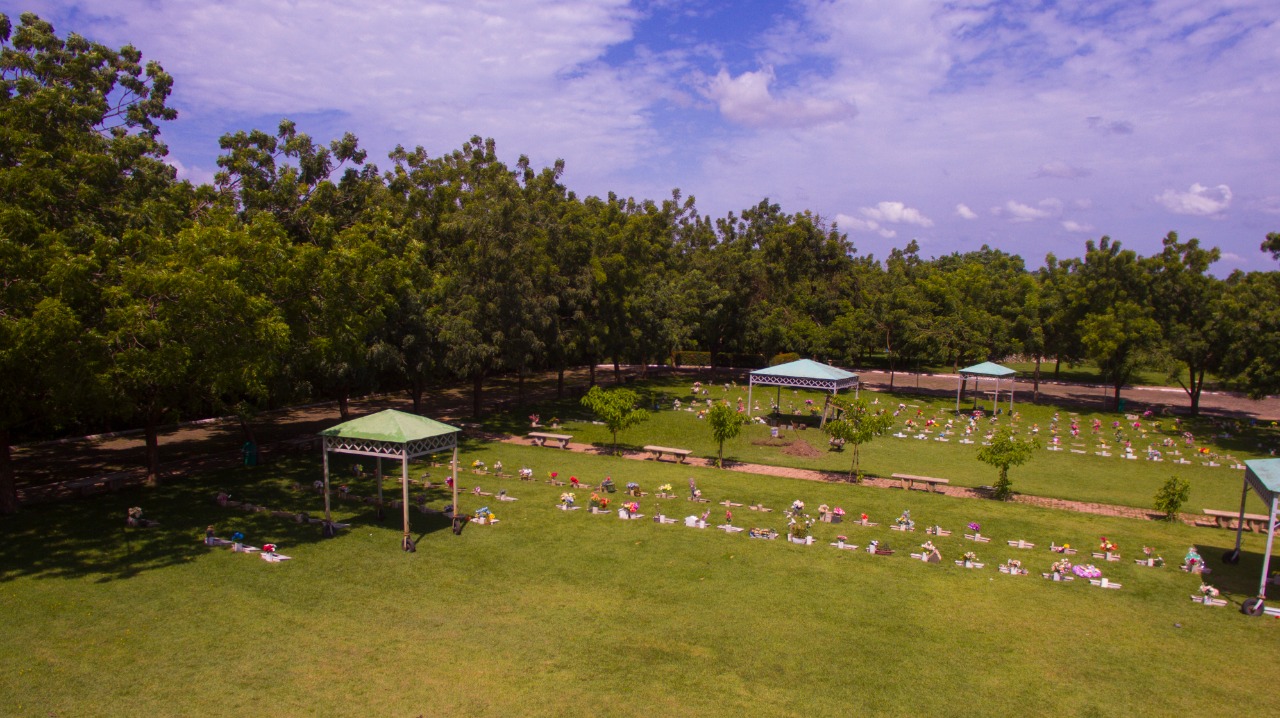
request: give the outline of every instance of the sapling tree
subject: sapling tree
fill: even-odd
[[[723,459],[723,448],[725,441],[733,439],[740,435],[745,418],[730,406],[724,403],[713,406],[708,412],[707,420],[711,428],[714,439],[718,442],[717,467],[722,469]]]
[[[1042,445],[1036,440],[1021,441],[1015,436],[1011,427],[1005,426],[997,430],[989,445],[981,448],[977,456],[978,460],[999,469],[999,477],[994,487],[994,498],[998,500],[1008,500],[1011,495],[1011,482],[1007,475],[1010,467],[1023,465],[1031,459],[1034,451]]]
[[[1164,520],[1172,522],[1177,520],[1179,511],[1188,499],[1190,494],[1190,482],[1171,475],[1156,494],[1154,507],[1156,511],[1164,514]]]
[[[617,434],[644,421],[648,418],[647,410],[635,408],[639,396],[633,390],[617,388],[605,390],[597,386],[591,388],[581,401],[582,405],[591,410],[606,426],[613,435],[613,450],[617,455]]]
[[[865,400],[858,399],[852,400],[837,398],[833,400],[839,416],[825,424],[824,431],[831,437],[842,440],[847,444],[852,445],[852,461],[849,476],[853,482],[861,481],[862,476],[860,469],[860,447],[886,431],[892,426],[893,420],[892,416],[883,410],[872,410]]]

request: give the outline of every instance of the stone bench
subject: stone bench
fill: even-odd
[[[902,481],[903,490],[912,488],[914,484],[920,483],[924,485],[925,490],[932,492],[936,492],[939,485],[949,485],[949,480],[945,479],[905,474],[894,473],[890,477]]]
[[[574,437],[570,435],[556,434],[540,432],[531,432],[527,434],[535,446],[545,446],[547,441],[554,441],[559,443],[559,448],[567,449],[569,441]]]
[[[685,459],[692,454],[692,450],[651,445],[643,446],[644,450],[653,453],[655,460],[661,460],[664,454],[670,454],[678,463],[684,463]]]

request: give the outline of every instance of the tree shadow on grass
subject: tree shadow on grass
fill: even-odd
[[[91,576],[100,582],[128,579],[148,571],[186,563],[214,549],[203,545],[206,526],[213,526],[217,536],[227,539],[239,531],[248,545],[260,546],[266,542],[295,547],[323,541],[321,526],[275,515],[268,511],[250,512],[217,503],[217,494],[225,492],[237,500],[274,510],[322,516],[323,496],[309,489],[320,473],[318,459],[288,459],[268,467],[211,471],[168,479],[156,488],[134,487],[114,493],[26,507],[17,514],[0,519],[0,582],[21,577],[52,578],[80,578]],[[387,509],[385,521],[378,521],[376,505],[332,501],[334,519],[355,526],[398,526],[398,511]],[[415,506],[411,511],[411,528],[423,535],[450,528],[449,518],[420,513]],[[148,528],[125,527],[126,512],[132,505],[144,508],[144,517],[158,524]],[[429,501],[446,500],[450,495],[442,490],[426,491]],[[387,495],[388,500],[399,497],[397,474],[396,490]],[[293,490],[296,483],[305,488]]]

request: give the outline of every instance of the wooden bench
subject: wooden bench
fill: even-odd
[[[664,454],[669,454],[673,456],[673,459],[680,463],[684,463],[685,459],[692,453],[692,450],[667,447],[649,445],[643,447],[644,450],[653,453],[655,460],[661,460]]]
[[[1235,511],[1225,511],[1209,509],[1203,509],[1203,513],[1213,518],[1219,528],[1231,528],[1232,521],[1238,519],[1240,515]],[[1243,518],[1245,527],[1249,530],[1255,532],[1261,532],[1265,531],[1269,522],[1269,516],[1245,513]]]
[[[913,475],[894,473],[890,477],[902,481],[902,486],[904,490],[912,488],[915,483],[924,484],[925,491],[936,492],[939,485],[949,485],[949,480],[945,479]]]
[[[574,437],[570,435],[556,434],[540,432],[530,432],[527,435],[536,446],[545,446],[547,441],[554,441],[559,442],[559,448],[567,449],[569,441]]]

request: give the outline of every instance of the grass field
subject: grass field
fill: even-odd
[[[736,508],[737,524],[785,528],[781,509],[795,499],[868,513],[881,527],[817,524],[818,545],[809,546],[554,509],[560,487],[466,474],[461,484],[508,489],[520,502],[490,504],[502,521],[454,536],[439,518],[413,513],[417,554],[398,551],[399,519],[379,524],[365,505],[336,504],[354,526],[332,541],[287,520],[221,508],[212,499],[218,489],[274,508],[319,512],[320,497],[287,489],[319,476],[318,458],[298,458],[263,467],[192,477],[159,488],[36,507],[4,520],[0,546],[0,715],[517,715],[596,716],[648,714],[763,715],[1159,715],[1221,712],[1240,705],[1264,715],[1280,708],[1265,679],[1280,657],[1280,621],[1243,617],[1234,608],[1256,588],[1262,541],[1249,535],[1239,567],[1217,562],[1234,537],[1227,532],[839,484],[781,479],[500,444],[466,445],[463,457],[597,481],[605,474],[652,489],[666,481],[681,491],[692,476],[712,500],[760,501],[779,510],[765,515]],[[1036,574],[1051,563],[1050,540],[1090,549],[1102,534],[1118,542],[1125,561],[1101,566],[1119,591],[998,574],[995,565],[1016,556]],[[1140,568],[1131,559],[1147,544],[1175,565],[1191,543],[1198,543],[1234,606],[1215,610],[1189,602],[1199,578],[1170,567]],[[238,529],[255,545],[272,540],[295,560],[278,565],[198,543],[210,522],[225,536]],[[956,534],[935,540],[947,562],[940,566],[913,562],[905,555],[929,537],[886,529],[903,508],[922,526],[938,523]],[[875,537],[899,550],[887,558],[827,547],[839,532],[860,545]],[[141,504],[161,527],[122,533],[124,509]],[[978,521],[993,543],[976,545],[959,537],[968,521]],[[969,571],[950,563],[965,550],[975,550],[988,567]],[[683,517],[695,505],[682,500],[665,502],[664,512]],[[1039,544],[1024,552],[1003,543],[1019,537]],[[351,481],[354,493],[369,494],[372,481]],[[415,467],[413,473],[443,478],[443,470]],[[642,498],[642,512],[652,515],[657,504]]]
[[[1207,419],[1183,420],[1177,431],[1171,418],[1140,419],[1144,428],[1136,431],[1123,413],[1079,412],[1080,438],[1070,438],[1071,410],[1047,405],[1016,404],[1021,434],[1026,438],[1033,423],[1042,428],[1037,437],[1045,446],[1028,464],[1010,471],[1015,491],[1048,497],[1150,508],[1157,491],[1171,475],[1190,481],[1193,492],[1184,510],[1196,513],[1205,508],[1229,510],[1239,507],[1242,472],[1229,468],[1229,456],[1239,460],[1268,456],[1280,443],[1280,432],[1273,426]],[[861,468],[866,473],[882,476],[905,473],[946,478],[954,485],[973,487],[994,484],[996,471],[976,459],[979,444],[960,445],[958,434],[947,443],[881,436],[862,449]],[[669,409],[677,397],[687,409],[692,398],[688,383],[679,378],[667,378],[640,385],[651,408],[655,403],[664,409],[652,412],[649,421],[620,435],[619,445],[632,449],[651,444],[692,449],[697,456],[714,457],[717,449],[708,425],[692,412]],[[848,473],[852,464],[851,451],[829,452],[826,436],[815,428],[784,433],[790,449],[769,441],[769,427],[757,424],[746,427],[741,437],[725,444],[725,459]],[[607,446],[613,441],[605,427],[591,423],[589,412],[569,400],[540,407],[543,422],[554,416],[566,420],[561,429],[581,442]],[[894,431],[918,411],[943,422],[954,413],[954,400],[883,392],[863,392],[891,409],[907,403]],[[1132,442],[1135,453],[1142,458],[1148,445],[1155,444],[1168,455],[1160,462],[1121,459],[1114,421],[1122,423],[1121,436]],[[519,435],[530,430],[526,416],[502,415],[486,423],[494,429]],[[782,391],[782,409],[804,411],[806,398],[821,408],[822,393]],[[746,398],[745,386],[725,390],[717,386],[710,388],[712,400]],[[1168,449],[1158,445],[1168,437],[1193,464],[1174,464]],[[1064,451],[1047,451],[1055,413]],[[1193,453],[1202,446],[1210,449],[1221,466],[1209,467]],[[753,402],[767,408],[778,394],[766,388],[756,393]],[[1100,439],[1111,445],[1110,458],[1096,455]],[[1095,437],[1089,429],[1094,418],[1101,421],[1105,430]],[[1250,512],[1263,512],[1262,504],[1250,495]],[[1187,447],[1181,431],[1193,432],[1194,448]],[[992,425],[984,422],[980,434]]]

